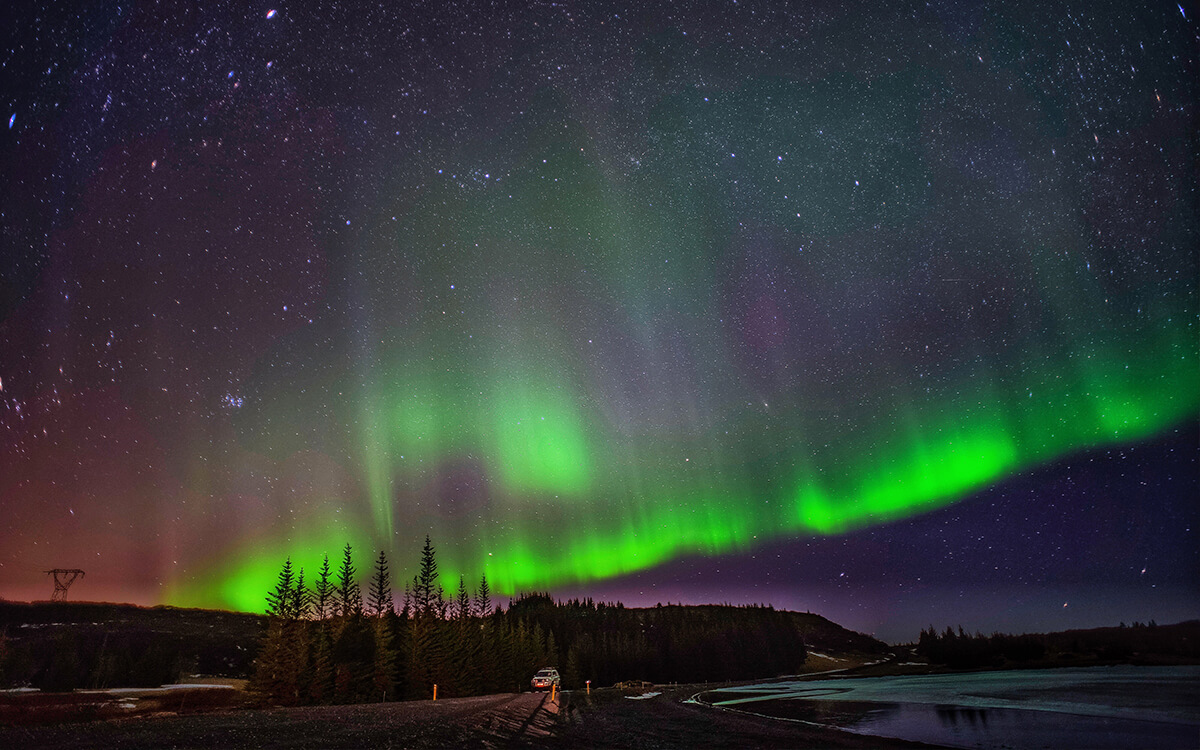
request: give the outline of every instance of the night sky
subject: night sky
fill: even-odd
[[[199,3],[18,3],[5,12],[0,170],[0,598],[48,599],[50,567],[85,569],[70,598],[259,610],[285,556],[311,573],[349,541],[364,572],[382,548],[400,581],[413,574],[425,535],[432,536],[447,589],[485,573],[497,594],[539,590],[650,605],[659,602],[762,602],[815,613],[898,642],[929,624],[1019,632],[1200,616],[1200,349],[1196,6],[1187,3],[519,2]]]

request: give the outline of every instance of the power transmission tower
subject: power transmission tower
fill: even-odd
[[[53,570],[44,571],[49,575],[53,576],[54,584],[54,590],[51,601],[65,601],[68,589],[77,579],[84,577],[84,571],[80,569],[53,569]]]

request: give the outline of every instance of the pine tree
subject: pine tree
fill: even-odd
[[[296,583],[291,593],[291,608],[293,616],[298,619],[307,619],[310,617],[312,608],[312,593],[305,584],[303,568],[300,568],[296,578]]]
[[[335,668],[335,698],[337,702],[349,703],[364,702],[377,699],[374,689],[375,638],[371,626],[373,622],[361,616],[361,602],[359,608],[352,616],[339,619],[339,627],[334,630],[333,652]]]
[[[259,647],[259,651],[255,661],[255,672],[250,682],[250,689],[276,701],[284,690],[286,662],[284,623],[281,617],[272,617]]]
[[[581,677],[581,667],[579,654],[577,648],[573,645],[568,650],[564,667],[562,671],[562,682],[564,687],[574,689],[579,687],[584,684],[584,678]]]
[[[375,572],[369,594],[369,611],[372,616],[382,618],[386,612],[394,612],[394,604],[392,600],[390,584],[390,577],[385,553],[381,549],[376,565]]]
[[[553,632],[548,630],[544,650],[544,657],[543,664],[552,666],[558,664],[558,649],[556,640]]]
[[[408,624],[410,629],[408,658],[409,672],[408,696],[411,698],[426,699],[430,697],[433,684],[438,684],[442,689],[442,694],[448,697],[445,662],[447,657],[442,627],[445,623],[436,617],[432,610],[428,610],[423,614],[417,613]]]
[[[286,679],[285,692],[280,697],[281,702],[287,705],[299,705],[309,702],[308,693],[312,676],[312,665],[311,632],[309,623],[298,619],[285,623],[285,643],[284,650],[286,661],[285,675]]]
[[[419,573],[414,582],[414,593],[415,605],[418,615],[425,615],[435,611],[441,616],[441,604],[445,601],[437,582],[438,575],[435,551],[427,534],[422,554]]]
[[[266,613],[270,616],[288,619],[293,617],[293,605],[294,599],[293,586],[294,576],[289,556],[285,561],[274,590],[266,595],[267,607]]]
[[[372,633],[374,640],[374,649],[372,665],[372,683],[373,693],[371,700],[389,701],[395,699],[397,652],[393,629],[391,621],[395,611],[390,607],[386,610],[392,617],[381,614],[372,624]]]
[[[407,687],[409,683],[409,676],[411,648],[411,626],[406,614],[387,614],[384,619],[389,629],[395,654],[393,672],[394,695],[398,700],[407,698]]]
[[[319,620],[323,620],[333,615],[335,589],[330,579],[329,554],[325,554],[314,589],[313,605],[315,618]]]
[[[474,658],[474,679],[477,692],[484,693],[493,692],[498,689],[497,682],[498,659],[497,650],[497,627],[495,621],[491,618],[484,618],[479,621],[479,628],[475,631],[476,644]]]
[[[488,617],[491,613],[490,587],[485,574],[481,576],[480,583],[475,595],[474,604],[476,616],[483,618]]]
[[[471,614],[471,603],[469,594],[466,586],[464,577],[460,575],[460,579],[454,615],[457,620],[464,621],[470,618]]]
[[[334,698],[335,667],[333,657],[333,643],[328,622],[323,620],[315,624],[315,630],[310,647],[310,673],[307,688],[309,703],[324,704],[332,702]]]
[[[343,561],[339,571],[336,594],[338,614],[344,617],[362,613],[362,599],[359,585],[354,578],[356,571],[352,562],[352,548],[348,542],[344,550]]]
[[[458,687],[460,695],[473,695],[483,693],[483,684],[479,661],[480,651],[483,646],[481,639],[481,620],[472,616],[470,599],[466,591],[465,583],[460,577],[460,583],[455,624],[455,638],[452,648],[452,668],[458,677]]]
[[[411,583],[406,582],[404,592],[401,613],[403,619],[408,619],[411,615],[413,610],[412,587]]]

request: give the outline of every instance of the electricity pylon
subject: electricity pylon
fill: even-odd
[[[55,569],[44,571],[49,575],[53,575],[54,585],[54,590],[51,601],[65,601],[68,589],[77,579],[84,577],[84,571],[80,569]]]

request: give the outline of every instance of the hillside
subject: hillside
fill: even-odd
[[[791,614],[810,651],[829,653],[853,653],[879,655],[890,653],[891,647],[887,644],[870,636],[845,628],[819,615],[808,613],[791,612]]]
[[[248,677],[266,621],[264,616],[213,610],[185,609],[163,606],[147,608],[124,604],[76,602],[64,603],[21,603],[0,601],[0,686],[30,685],[46,690],[67,690],[80,687],[157,686],[194,673],[230,677]]]
[[[514,626],[522,621],[532,637],[546,638],[543,658],[558,662],[568,683],[585,672],[600,685],[628,678],[675,681],[759,677],[794,671],[804,661],[806,649],[826,653],[885,654],[887,645],[814,614],[779,611],[770,608],[715,605],[673,605],[642,609],[580,602],[557,603],[544,594],[515,599],[504,618]],[[268,622],[264,616],[223,611],[101,603],[0,602],[0,687],[32,686],[47,690],[160,685],[194,674],[249,678]]]

